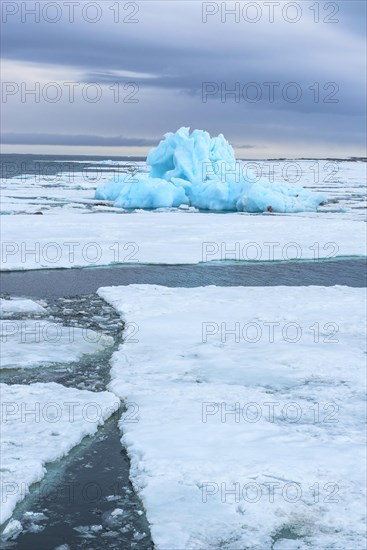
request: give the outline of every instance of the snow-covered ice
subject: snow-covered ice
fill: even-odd
[[[47,216],[65,216],[70,208],[81,215],[97,212],[101,210],[122,213],[122,208],[111,208],[111,203],[94,199],[96,188],[110,182],[125,179],[126,183],[132,182],[136,174],[149,173],[149,168],[145,163],[133,161],[120,161],[117,166],[111,166],[108,170],[104,168],[103,161],[95,161],[95,167],[80,172],[60,167],[53,177],[49,175],[49,168],[56,163],[48,161],[45,167],[35,174],[25,174],[13,177],[3,177],[2,182],[2,214],[31,214],[40,213]],[[255,184],[259,179],[265,179],[267,183],[279,182],[281,186],[303,187],[325,195],[329,198],[329,204],[319,207],[319,213],[307,213],[311,217],[319,214],[334,213],[339,217],[351,219],[365,218],[366,180],[367,164],[361,160],[350,161],[344,160],[335,160],[291,159],[289,160],[257,160],[238,161],[239,169],[245,174],[255,173],[253,179]]]
[[[118,166],[111,166],[107,171],[102,160],[86,172],[59,167],[54,176],[49,175],[49,169],[56,163],[50,161],[35,174],[25,174],[13,177],[3,177],[2,182],[2,214],[28,214],[41,213],[45,215],[65,215],[70,208],[82,214],[98,211],[101,208],[107,209],[109,203],[102,205],[94,198],[96,187],[103,189],[104,185],[111,185],[111,181],[125,181],[126,185],[130,184],[142,174],[148,175],[150,169],[144,162],[128,161],[121,161]],[[265,180],[265,185],[277,182],[282,186],[297,187],[301,186],[327,196],[330,203],[319,208],[319,213],[334,212],[340,217],[356,218],[365,216],[366,180],[366,163],[362,161],[301,159],[279,160],[250,160],[238,161],[237,169],[252,178],[254,183]],[[121,213],[121,208],[113,209]],[[310,216],[317,214],[309,212]],[[6,168],[3,173],[7,174]]]
[[[119,400],[110,392],[93,392],[68,388],[56,383],[36,383],[28,385],[14,385],[0,384],[0,390],[2,399],[1,418],[1,505],[0,525],[7,520],[18,502],[26,496],[32,484],[41,480],[46,472],[46,464],[64,456],[86,436],[94,434],[99,426],[119,407]]]
[[[176,133],[168,132],[157,147],[151,150],[147,158],[147,163],[151,168],[149,175],[136,173],[128,182],[126,178],[114,179],[97,187],[96,198],[113,201],[115,206],[123,208],[145,208],[178,207],[183,204],[210,211],[281,212],[315,211],[319,205],[327,201],[326,196],[320,193],[315,193],[301,187],[293,187],[267,182],[263,179],[255,181],[242,173],[240,165],[236,160],[234,150],[222,134],[212,139],[206,131],[194,130],[190,135],[190,128],[182,127]]]
[[[14,270],[103,265],[115,263],[190,264],[214,260],[244,260],[259,261],[332,258],[339,256],[366,256],[366,226],[363,221],[346,219],[324,215],[315,220],[307,217],[287,216],[233,214],[214,214],[175,212],[145,212],[130,214],[101,213],[82,215],[69,212],[63,216],[53,216],[51,222],[49,216],[35,216],[25,235],[23,228],[29,218],[23,215],[4,217],[2,221],[2,270]]]
[[[267,185],[278,181],[281,187],[301,187],[329,196],[329,203],[316,211],[287,214],[251,214],[243,212],[232,212],[224,214],[200,213],[193,207],[162,209],[152,212],[137,209],[133,212],[114,207],[112,202],[94,199],[96,187],[106,185],[110,180],[130,182],[135,176],[130,167],[139,173],[149,175],[146,163],[122,161],[105,173],[106,165],[100,162],[87,173],[59,172],[55,178],[31,174],[2,179],[2,210],[8,214],[2,217],[2,244],[1,264],[3,270],[53,268],[101,265],[136,262],[181,264],[224,259],[252,260],[257,261],[299,258],[307,259],[366,254],[365,208],[366,186],[366,163],[361,161],[297,160],[284,161],[243,161],[243,172],[250,173],[254,164]],[[206,243],[210,243],[209,254],[205,254]],[[291,241],[299,247],[287,246]],[[237,251],[230,253],[237,245]]]
[[[19,319],[0,320],[1,364],[0,369],[23,368],[30,368],[58,363],[61,364],[77,362],[85,355],[101,352],[105,347],[113,344],[113,338],[93,330],[71,326],[65,326],[50,319],[35,320],[31,319],[19,320]]]
[[[10,539],[14,537],[14,538],[23,530],[21,522],[17,520],[10,520],[6,526],[5,527],[2,533],[2,536],[4,540]]]
[[[153,539],[159,550],[219,548],[228,549],[302,548],[306,549],[365,548],[363,521],[366,483],[364,474],[366,453],[362,426],[365,418],[365,290],[342,287],[323,287],[231,288],[207,287],[193,289],[135,285],[100,289],[99,294],[115,307],[133,330],[128,331],[125,342],[113,356],[110,390],[138,406],[138,418],[133,421],[126,414],[121,421],[123,440],[131,459],[131,478],[145,505]]]
[[[38,303],[30,299],[13,297],[9,299],[0,298],[0,317],[16,315],[17,314],[46,314],[46,310],[43,306]]]

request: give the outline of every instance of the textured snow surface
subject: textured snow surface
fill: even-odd
[[[365,208],[366,188],[366,163],[361,161],[333,161],[308,159],[283,161],[244,161],[245,172],[254,164],[268,184],[279,182],[281,186],[303,187],[329,196],[330,202],[316,211],[290,214],[251,214],[242,212],[221,214],[198,213],[196,208],[187,206],[183,209],[163,209],[153,212],[138,210],[128,212],[108,201],[99,201],[94,198],[96,187],[106,185],[111,179],[131,181],[135,171],[148,174],[146,164],[141,162],[96,161],[97,166],[86,173],[61,172],[52,178],[30,174],[4,179],[2,183],[2,214],[1,230],[3,242],[1,264],[2,270],[33,269],[103,265],[115,263],[162,263],[179,264],[226,259],[261,261],[298,258],[307,259],[366,254]]]
[[[263,212],[268,210],[276,212],[290,212],[315,211],[320,204],[326,201],[326,195],[315,193],[301,187],[293,187],[267,182],[263,179],[255,181],[242,173],[241,164],[236,161],[233,149],[222,134],[212,139],[206,131],[194,130],[190,135],[189,128],[182,127],[175,133],[167,133],[157,147],[150,151],[146,162],[151,168],[149,175],[136,173],[130,178],[113,179],[97,188],[96,195],[97,199],[114,201],[115,206],[123,208],[148,208],[177,207],[187,205],[210,211],[230,211]]]
[[[1,360],[0,368],[29,368],[56,363],[63,364],[78,361],[84,355],[96,353],[113,344],[113,338],[89,329],[88,330],[71,326],[67,326],[48,320],[35,320],[31,319],[21,320],[16,320],[0,320]]]
[[[46,472],[45,465],[64,456],[87,435],[92,435],[119,406],[119,400],[110,392],[93,392],[68,388],[56,383],[35,383],[28,385],[14,385],[0,384],[0,390],[2,403],[1,417],[1,507],[0,524],[8,519],[17,503],[25,497],[33,483],[40,481]]]
[[[82,215],[70,212],[64,216],[54,216],[50,222],[49,216],[34,216],[25,236],[22,226],[29,218],[25,216],[5,216],[2,221],[2,239],[13,244],[3,247],[2,270],[29,269],[105,265],[114,263],[193,264],[205,261],[228,260],[259,261],[332,258],[337,256],[366,255],[366,224],[362,221],[353,221],[339,217],[320,216],[317,220],[298,216],[249,215],[237,213],[223,214],[186,213],[182,212],[145,212],[130,214],[101,213],[93,215]],[[22,250],[38,250],[38,254],[30,253],[25,257]]]
[[[109,212],[114,215],[124,213],[121,208],[114,207],[111,202],[102,203],[94,198],[96,188],[106,183],[123,178],[128,182],[132,182],[136,174],[149,173],[149,168],[144,162],[128,161],[101,161],[93,160],[94,167],[88,168],[88,172],[72,172],[65,167],[64,171],[55,161],[49,161],[44,170],[40,170],[40,174],[26,174],[2,179],[2,191],[1,214],[23,214],[32,215],[37,213],[46,216],[66,216],[70,210],[81,215],[80,222],[83,223],[84,214],[98,214],[102,211]],[[265,178],[267,183],[279,182],[280,186],[304,187],[326,196],[330,199],[328,204],[319,208],[318,212],[308,212],[307,217],[320,217],[319,213],[332,215],[338,218],[365,219],[367,163],[360,160],[352,161],[341,160],[291,159],[289,160],[250,160],[239,162],[242,173],[249,174],[255,170],[254,183],[260,178]],[[30,226],[35,218],[28,218]],[[53,176],[49,176],[49,172],[54,175],[53,166],[57,173]],[[83,162],[73,163],[83,166]]]
[[[21,313],[26,314],[30,313],[37,314],[46,314],[46,309],[36,302],[32,300],[23,298],[15,298],[7,299],[0,298],[0,317],[6,316],[10,316],[13,314],[17,314]]]
[[[131,476],[146,508],[154,542],[159,550],[220,548],[229,549],[315,549],[364,548],[365,452],[363,425],[365,417],[365,290],[344,287],[202,288],[193,289],[136,285],[100,289],[99,294],[115,307],[128,323],[125,342],[113,356],[110,390],[138,406],[138,422],[125,415],[121,421],[123,439],[132,461]]]

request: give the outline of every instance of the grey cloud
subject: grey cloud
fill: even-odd
[[[82,106],[77,113],[71,106],[55,105],[52,109],[53,120],[41,116],[43,111],[49,113],[51,106],[29,107],[35,115],[14,108],[7,118],[7,130],[18,134],[31,133],[39,119],[39,131],[44,135],[54,135],[55,121],[69,144],[76,143],[76,132],[86,145],[110,139],[103,144],[121,144],[125,137],[98,138],[99,135],[118,134],[121,125],[125,136],[144,136],[142,145],[152,145],[151,137],[185,124],[224,133],[228,139],[246,144],[246,140],[264,142],[269,138],[276,140],[294,134],[312,143],[321,137],[331,143],[348,141],[363,144],[363,125],[361,120],[365,113],[364,71],[365,58],[362,28],[365,20],[365,4],[354,0],[337,2],[339,23],[307,25],[304,20],[294,25],[244,25],[222,24],[218,18],[205,25],[201,23],[201,2],[176,1],[159,3],[154,0],[140,3],[139,24],[119,25],[106,21],[92,25],[84,22],[48,24],[24,24],[12,17],[3,30],[3,56],[9,60],[19,60],[46,67],[59,68],[65,76],[69,68],[79,70],[81,82],[94,82],[106,85],[134,81],[140,85],[139,103],[120,116],[120,105],[107,104],[104,113],[99,105],[94,107],[91,117]],[[224,83],[229,90],[238,81],[241,86],[249,82],[279,82],[281,87],[290,82],[297,82],[304,92],[301,101],[292,104],[277,94],[274,104],[264,99],[255,104],[223,102],[219,93],[204,105],[201,98],[203,82]],[[334,82],[339,86],[338,103],[325,103],[322,87],[326,82]],[[320,83],[322,94],[321,101],[315,102],[309,87],[316,82]],[[151,74],[151,78],[115,76],[116,71]],[[102,2],[111,18],[110,2]],[[326,4],[320,2],[320,11],[323,18]]]
[[[40,145],[65,145],[88,146],[130,146],[134,147],[145,146],[152,146],[157,144],[157,140],[152,140],[141,138],[128,138],[119,136],[115,137],[110,137],[91,135],[74,135],[56,134],[18,133],[5,133],[1,135],[3,144]]]

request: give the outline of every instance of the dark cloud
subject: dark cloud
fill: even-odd
[[[233,147],[237,148],[246,149],[252,149],[256,147],[254,145],[246,144],[233,144],[232,143]]]
[[[16,133],[4,133],[1,137],[4,144],[38,145],[64,145],[87,146],[124,146],[128,147],[153,146],[157,144],[157,140],[152,140],[141,138],[128,138],[119,136],[115,137],[110,137],[90,135],[62,135],[58,134]]]

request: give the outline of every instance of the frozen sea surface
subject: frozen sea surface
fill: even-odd
[[[364,441],[365,399],[365,290],[337,287],[219,288],[171,288],[147,285],[101,288],[98,293],[118,310],[131,330],[113,357],[109,389],[122,398],[136,402],[139,407],[139,422],[132,424],[121,421],[122,440],[131,458],[131,478],[145,505],[154,543],[160,550],[209,548],[242,549],[289,548],[289,539],[296,540],[291,547],[320,549],[365,548],[364,512],[366,451]]]
[[[270,180],[311,189],[326,194],[330,202],[318,211],[293,214],[253,214],[239,213],[217,214],[200,213],[195,209],[163,209],[153,212],[125,211],[106,201],[99,201],[94,198],[96,186],[113,178],[133,177],[134,170],[147,171],[145,163],[123,161],[119,164],[96,161],[84,172],[72,162],[67,172],[64,164],[59,165],[51,160],[39,164],[33,159],[33,173],[2,179],[2,200],[4,216],[2,222],[3,241],[2,270],[31,269],[137,263],[180,264],[222,260],[257,261],[326,258],[366,254],[365,228],[366,163],[360,160],[352,161],[303,160],[287,161],[255,161],[263,175]],[[54,171],[48,176],[51,164]],[[27,234],[22,230],[27,224]]]
[[[54,383],[36,383],[28,385],[15,385],[1,384],[0,389],[2,396],[1,441],[1,494],[2,510],[0,518],[1,524],[9,518],[17,502],[26,496],[31,485],[39,481],[46,473],[45,465],[58,459],[65,455],[86,436],[94,434],[97,428],[115,411],[119,408],[119,400],[110,392],[91,392],[68,388]]]
[[[75,158],[61,161],[56,157],[48,156],[41,158],[18,155],[1,155],[1,180],[3,192],[2,205],[3,213],[56,213],[67,207],[81,211],[91,209],[96,212],[106,210],[121,213],[121,208],[108,208],[108,202],[94,200],[94,193],[97,186],[112,179],[126,178],[127,183],[137,172],[148,173],[149,169],[145,162],[132,160],[102,160],[91,157],[89,161],[76,161]],[[367,165],[365,160],[311,159],[276,160],[249,160],[239,161],[243,164],[242,172],[253,171],[269,181],[292,186],[300,186],[328,195],[329,203],[319,208],[320,213],[338,213],[354,219],[359,218],[365,219]],[[306,217],[318,215],[316,213],[306,213]]]
[[[76,327],[62,325],[51,319],[38,320],[32,319],[22,319],[20,320],[0,320],[0,336],[2,344],[1,369],[32,368],[42,365],[57,365],[76,362],[86,355],[96,354],[102,351],[105,347],[113,345],[113,339],[109,337],[91,330],[87,330]]]
[[[31,313],[36,314],[46,314],[46,310],[41,304],[34,301],[28,299],[20,298],[13,297],[12,299],[8,299],[0,298],[0,318],[9,317],[22,313],[25,314]]]
[[[264,176],[288,185],[301,186],[329,195],[329,203],[316,212],[283,215],[209,214],[189,208],[149,212],[121,210],[109,202],[94,200],[96,186],[114,177],[130,179],[136,170],[147,172],[146,163],[127,160],[35,158],[16,156],[17,168],[3,167],[2,265],[4,270],[24,270],[3,274],[6,291],[13,296],[35,297],[33,301],[6,296],[2,304],[2,317],[8,321],[50,321],[65,326],[104,332],[120,342],[122,325],[117,318],[118,310],[138,335],[125,332],[125,344],[114,354],[111,387],[120,396],[133,399],[138,407],[139,423],[128,423],[124,414],[120,423],[132,465],[132,479],[146,506],[157,548],[185,548],[262,549],[306,549],[365,548],[360,518],[365,482],[360,465],[365,458],[361,432],[364,401],[363,290],[350,288],[260,288],[275,284],[345,284],[363,287],[362,261],[349,256],[366,256],[365,233],[366,163],[361,160],[347,161],[330,160],[256,161]],[[103,495],[103,501],[89,509],[76,499],[74,514],[58,496],[63,480],[72,483],[79,478],[108,482],[122,468],[114,453],[118,447],[115,419],[111,417],[109,430],[102,427],[70,452],[71,456],[53,462],[58,482],[35,503],[35,487],[16,509],[7,548],[54,548],[53,542],[97,549],[108,543],[110,547],[151,548],[147,525],[136,520],[145,512],[124,479],[125,493]],[[4,386],[28,392],[33,386],[55,391],[49,398],[58,404],[62,396],[112,395],[105,389],[110,377],[108,361],[112,345],[95,354],[78,356],[75,362],[3,370]],[[98,286],[136,282],[183,286],[256,284],[259,288],[181,289],[142,287],[103,290],[117,312],[96,296],[79,297],[75,311],[75,295],[94,292]],[[243,340],[242,325],[251,322],[261,327],[264,335],[287,324],[291,339],[298,324],[303,332],[299,342],[284,341],[283,331],[273,341],[252,341],[254,324]],[[36,464],[46,488],[53,471],[44,455]],[[115,268],[59,271],[53,268],[118,264]],[[56,438],[46,425],[41,449]],[[222,322],[235,334],[222,342]],[[62,296],[52,307],[38,298]],[[9,436],[15,450],[19,452],[16,428]],[[203,342],[202,323],[207,323],[208,340]],[[240,342],[236,342],[237,321],[240,325]],[[223,260],[236,265],[215,266]],[[143,263],[180,264],[147,266]],[[18,402],[13,398],[15,420]],[[130,465],[126,454],[125,475]],[[68,443],[69,432],[59,450]],[[259,408],[262,416],[254,423]],[[66,524],[59,519],[66,512]],[[30,268],[44,271],[25,272]]]
[[[129,404],[120,408],[120,400],[105,388],[109,378],[109,357],[121,338],[123,325],[114,309],[96,295],[63,297],[59,295],[51,299],[33,300],[8,296],[1,298],[2,314],[12,326],[24,325],[37,336],[30,324],[45,323],[75,329],[78,336],[73,342],[60,341],[22,342],[22,330],[12,336],[13,359],[17,367],[2,370],[1,399],[1,467],[2,507],[0,547],[5,549],[44,550],[64,544],[69,548],[77,547],[98,549],[108,543],[109,548],[151,548],[149,529],[141,503],[134,492],[129,479],[129,459],[119,440],[116,414],[129,414]],[[99,351],[93,344],[88,355],[78,356],[72,364],[67,362],[71,352],[79,352],[86,345],[82,337],[96,334],[110,344]],[[37,363],[28,369],[26,347]],[[116,509],[124,509],[123,514],[113,516]],[[50,363],[50,352],[55,361]]]

